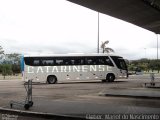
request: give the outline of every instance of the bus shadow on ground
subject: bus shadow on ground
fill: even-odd
[[[58,83],[59,84],[98,84],[96,83],[101,84],[113,84],[118,83],[129,82],[127,81],[119,81],[109,82],[95,81],[72,81],[68,82]]]
[[[129,81],[119,81],[109,82],[95,81],[69,81],[67,82],[61,82],[54,84],[43,83],[37,82],[33,82],[32,85],[52,85],[65,84],[111,84],[124,83]]]

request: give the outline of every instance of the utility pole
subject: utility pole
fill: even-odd
[[[157,36],[157,61],[159,59],[158,56],[158,33]]]
[[[99,11],[98,13],[98,39],[97,43],[98,41],[97,46],[97,53],[99,53]]]

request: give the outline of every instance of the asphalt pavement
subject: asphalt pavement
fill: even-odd
[[[134,114],[143,114],[160,115],[160,90],[158,87],[154,88],[150,88],[144,87],[144,83],[150,83],[150,79],[147,75],[143,76],[133,76],[126,80],[121,80],[114,83],[89,82],[85,83],[86,82],[78,83],[65,83],[54,85],[48,85],[44,84],[33,86],[33,99],[34,105],[29,110],[25,110],[23,106],[14,106],[10,110],[9,101],[11,99],[7,99],[9,102],[5,101],[1,104],[0,111],[2,117],[5,113],[8,115],[12,114],[16,116],[18,114],[18,120],[21,120],[31,118],[34,120],[38,119],[38,118],[43,120],[48,119],[88,119],[88,115],[109,115],[113,114],[117,115]],[[21,82],[17,81],[19,82],[14,82],[10,84],[3,82],[5,84],[1,87],[8,86],[11,88],[8,87],[7,90],[1,89],[0,92],[1,95],[7,97],[14,98],[14,100],[24,97],[23,93],[25,92]],[[160,119],[158,115],[156,119]],[[157,81],[160,79],[156,79],[156,83]],[[14,93],[15,90],[18,93]],[[3,102],[3,97],[2,100]]]

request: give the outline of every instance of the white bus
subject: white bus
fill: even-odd
[[[27,81],[31,79],[35,82],[46,82],[50,84],[53,84],[62,81],[69,81],[96,80],[100,80],[105,81],[112,82],[116,79],[121,78],[128,78],[128,72],[126,64],[123,58],[119,56],[110,55],[106,54],[56,54],[58,55],[32,56],[23,56],[21,62],[21,66],[23,70],[23,76],[25,81]]]

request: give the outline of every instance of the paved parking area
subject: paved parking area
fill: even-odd
[[[141,75],[137,76],[132,76],[128,79],[117,80],[113,83],[102,83],[101,81],[77,82],[63,82],[63,83],[48,85],[50,84],[33,84],[33,96],[34,106],[27,112],[39,112],[56,114],[61,115],[71,115],[84,117],[88,114],[160,114],[160,104],[159,99],[155,99],[149,98],[150,99],[132,97],[132,98],[125,97],[105,96],[98,95],[107,91],[118,90],[118,91],[126,89],[133,89],[138,91],[138,89],[144,89],[143,86],[145,82],[150,82],[150,78],[149,75]],[[9,108],[9,104],[10,100],[20,101],[24,100],[26,93],[23,85],[23,81],[17,80],[8,81],[0,81],[0,107]],[[159,91],[160,89],[155,89],[147,88],[147,90],[157,91]],[[157,75],[156,82],[159,82],[159,75]],[[19,107],[15,109],[25,110]]]

